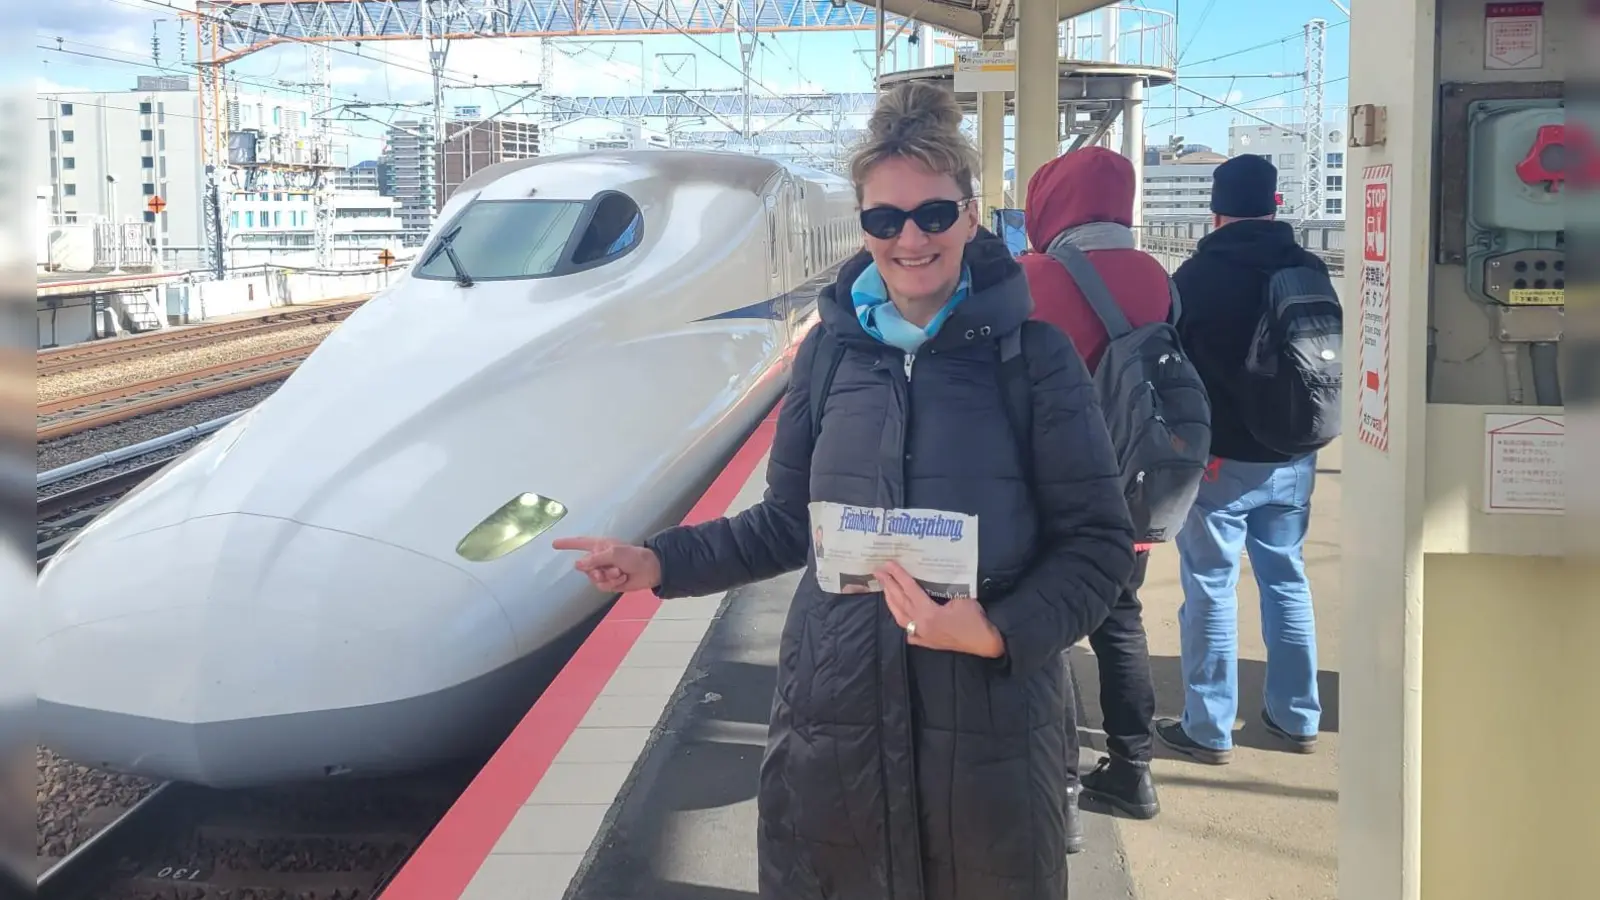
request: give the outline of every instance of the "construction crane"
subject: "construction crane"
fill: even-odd
[[[443,135],[439,91],[447,41],[486,38],[678,35],[804,31],[856,31],[876,28],[876,12],[870,5],[832,0],[736,0],[715,4],[683,4],[670,0],[589,0],[575,8],[569,0],[197,0],[195,10],[183,14],[195,23],[199,83],[200,153],[204,182],[207,269],[224,278],[230,226],[229,209],[235,196],[267,189],[304,191],[314,195],[318,262],[332,258],[332,181],[338,167],[333,160],[327,119],[332,105],[326,44],[394,40],[427,40],[435,83],[433,135]],[[323,87],[312,89],[319,105],[309,145],[273,149],[265,156],[248,141],[234,142],[225,65],[270,46],[289,42],[321,45],[322,59],[313,52],[313,72]]]

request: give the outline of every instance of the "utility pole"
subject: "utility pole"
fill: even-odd
[[[1303,110],[1305,122],[1305,150],[1303,198],[1303,217],[1307,219],[1322,219],[1324,212],[1325,165],[1324,85],[1326,21],[1317,17],[1305,25],[1305,70],[1303,86]]]
[[[313,209],[315,254],[317,268],[327,269],[333,266],[334,221],[336,213],[333,200],[334,165],[329,117],[332,113],[331,50],[326,43],[309,44],[314,110],[312,164],[322,163],[313,170]]]

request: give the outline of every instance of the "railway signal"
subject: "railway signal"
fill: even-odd
[[[153,195],[147,201],[146,208],[150,213],[158,215],[164,211],[167,205],[166,201],[160,195]]]
[[[378,256],[378,260],[382,266],[387,267],[391,266],[394,262],[396,258],[394,254],[388,248],[381,250]]]

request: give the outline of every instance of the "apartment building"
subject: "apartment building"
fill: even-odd
[[[1277,125],[1252,121],[1231,125],[1229,135],[1229,156],[1255,154],[1269,159],[1279,169],[1279,187],[1283,197],[1283,210],[1286,215],[1303,216],[1305,142],[1303,125],[1296,123]],[[1345,211],[1345,135],[1341,126],[1330,122],[1324,129],[1323,169],[1324,173],[1322,218],[1343,218]]]
[[[540,130],[537,123],[510,119],[476,120],[458,119],[447,123],[445,127],[446,140],[440,152],[437,167],[441,180],[436,196],[436,213],[447,202],[457,188],[478,171],[497,163],[536,157],[540,152]]]
[[[160,232],[168,266],[198,267],[203,255],[205,177],[199,150],[199,96],[187,77],[140,77],[133,90],[39,94],[36,115],[45,152],[37,156],[36,183],[50,186],[45,199],[51,226],[112,222],[141,222]],[[229,180],[222,186],[230,199],[228,265],[242,266],[282,259],[306,243],[293,235],[313,236],[315,228],[310,173],[285,169],[284,165],[330,164],[343,148],[315,136],[309,98],[240,91],[229,94],[227,117],[229,129]],[[147,210],[149,198],[159,195],[167,204],[160,216]]]
[[[406,246],[420,246],[425,242],[439,204],[438,196],[437,151],[432,121],[405,120],[393,123],[387,132],[385,154],[390,178],[388,195],[400,200],[400,215]]]
[[[1143,175],[1143,219],[1147,221],[1160,218],[1210,216],[1210,193],[1215,169],[1228,158],[1207,149],[1190,149],[1175,155],[1153,147],[1147,149]]]

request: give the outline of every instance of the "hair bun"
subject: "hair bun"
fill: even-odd
[[[867,125],[867,136],[854,152],[849,169],[859,202],[868,175],[881,161],[895,157],[913,160],[931,171],[951,177],[959,190],[969,197],[973,188],[973,173],[980,164],[978,153],[961,129],[962,113],[952,93],[926,83],[905,82],[881,94]]]
[[[953,95],[943,89],[921,82],[908,82],[898,85],[881,95],[867,125],[869,135],[875,141],[902,141],[913,140],[930,132],[945,135],[959,132],[963,117]]]

